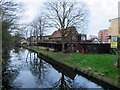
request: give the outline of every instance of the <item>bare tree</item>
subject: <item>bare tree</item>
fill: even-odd
[[[0,9],[1,13],[0,11],[1,16],[2,26],[2,39],[3,37],[2,42],[3,40],[6,44],[8,42],[5,42],[10,40],[10,36],[9,38],[10,34],[10,31],[14,29],[16,29],[16,22],[19,18],[20,17],[17,13],[22,10],[19,9],[21,9],[21,5],[23,4],[13,2],[12,0],[1,0],[0,3]]]
[[[22,3],[16,3],[11,0],[1,0],[0,3],[1,16],[2,18],[1,17],[3,25],[5,21],[6,22],[7,22],[11,23],[8,28],[14,24],[15,26],[16,22],[16,19],[17,21],[20,17],[19,14],[16,14],[21,11],[21,9]],[[7,28],[7,27],[6,26],[6,28]]]
[[[38,24],[38,30],[39,32],[38,33],[40,37],[40,40],[42,40],[42,35],[43,37],[45,30],[46,32],[46,18],[45,20],[44,16],[39,16],[36,21],[38,22],[37,26]]]
[[[5,48],[9,49],[11,41],[10,43],[10,39],[11,35],[10,34],[11,30],[12,30],[16,28],[16,22],[19,18],[19,15],[17,14],[21,9],[21,5],[23,4],[13,2],[12,0],[1,0],[0,3],[0,9],[1,13],[0,11],[0,17],[2,25],[2,45],[3,43],[2,47]]]
[[[45,13],[48,21],[49,26],[58,28],[59,29],[60,29],[62,37],[62,49],[64,52],[64,43],[65,29],[68,27],[74,26],[78,29],[80,29],[86,27],[87,23],[86,24],[87,18],[88,10],[85,3],[84,3],[80,1],[77,2],[76,0],[73,1],[69,0],[56,0],[58,1],[49,2],[45,3],[46,9]]]
[[[24,27],[23,27],[21,31],[22,31],[21,34],[27,38],[28,38],[28,34],[29,28],[26,27],[28,26]]]
[[[46,18],[45,20],[44,16],[38,16],[38,18],[37,16],[31,24],[32,28],[33,26],[34,32],[33,31],[34,35],[37,39],[38,42],[38,36],[40,36],[40,41],[42,41],[42,35],[43,37],[45,30],[46,32]]]

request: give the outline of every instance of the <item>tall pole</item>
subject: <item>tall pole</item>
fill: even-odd
[[[119,36],[118,43],[118,49],[117,47],[118,51],[118,61],[117,65],[118,69],[118,75],[120,75],[120,38]],[[120,88],[120,76],[118,76],[118,85]]]
[[[120,88],[120,75],[119,77],[120,73],[120,27],[119,29],[120,25],[120,0],[118,3],[118,49],[117,47],[118,51],[118,85]]]

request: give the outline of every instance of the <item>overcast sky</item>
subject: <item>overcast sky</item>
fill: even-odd
[[[91,15],[90,16],[90,20],[88,32],[90,34],[98,34],[99,29],[100,30],[107,29],[111,26],[110,25],[109,19],[117,18],[118,16],[118,4],[119,0],[83,0],[88,4],[90,11]]]
[[[82,0],[88,5],[90,12],[89,22],[89,26],[87,32],[87,34],[97,35],[99,30],[101,30],[108,29],[110,25],[109,19],[117,18],[118,16],[118,4],[119,0]],[[30,22],[34,19],[35,15],[36,17],[42,9],[42,8],[39,7],[41,6],[43,1],[41,0],[19,0],[17,1],[21,1],[25,3],[25,11],[23,13],[24,18],[21,19],[23,23],[24,22],[28,23]],[[52,30],[51,32],[53,32]]]

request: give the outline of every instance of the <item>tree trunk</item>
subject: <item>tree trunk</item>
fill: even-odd
[[[118,64],[117,62],[118,66],[117,64],[118,68],[120,68],[120,50],[118,48]]]
[[[64,75],[62,73],[61,81],[60,90],[64,90],[65,89],[64,84],[65,80],[64,79]]]
[[[62,52],[66,51],[65,50],[65,42],[63,34],[61,39],[62,45]]]
[[[64,52],[65,51],[64,42],[62,42],[62,52]]]

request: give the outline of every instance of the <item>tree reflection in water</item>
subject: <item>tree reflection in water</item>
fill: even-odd
[[[46,76],[47,72],[47,67],[46,66],[50,65],[44,61],[40,58],[37,57],[37,54],[33,53],[29,53],[30,55],[30,61],[31,69],[30,69],[32,73],[36,78],[37,81],[36,82],[40,84],[38,85],[42,85],[45,81]],[[72,86],[72,80],[69,78],[65,77],[65,76],[62,72],[61,74],[61,78],[57,81],[52,83],[51,81],[51,88],[55,88],[53,89],[58,88],[62,90],[66,89],[70,89]],[[34,54],[33,57],[32,59],[32,55],[30,54]],[[27,57],[28,59],[28,54]]]
[[[71,85],[70,84],[72,83],[68,82],[67,81],[64,76],[65,75],[61,73],[61,79],[60,77],[59,81],[56,82],[53,87],[55,90],[55,88],[59,88],[61,90],[65,90],[63,89],[67,90],[71,88]]]
[[[2,90],[6,90],[10,89],[14,87],[15,89],[15,87],[12,83],[19,73],[19,69],[17,67],[15,70],[14,66],[11,66],[10,63],[12,61],[8,60],[11,58],[10,53],[13,53],[13,52],[18,55],[18,59],[20,57],[19,54],[20,53],[18,53],[20,48],[16,48],[14,47],[13,49],[8,51],[9,53],[7,55],[9,56],[6,58],[4,58],[6,62],[6,64],[5,62],[2,66]]]
[[[48,63],[46,63],[41,59],[36,56],[38,55],[34,53],[30,53],[30,60],[31,69],[30,70],[32,73],[36,78],[36,82],[40,84],[43,84],[45,77],[46,71],[47,73],[47,69],[46,64]],[[33,59],[31,54],[35,54],[33,55]]]
[[[63,65],[64,66],[61,66],[55,63],[54,64],[49,62],[48,60],[43,60],[42,58],[38,58],[37,54],[24,49],[20,49],[19,51],[16,51],[13,49],[10,54],[11,54],[11,58],[7,65],[6,66],[5,70],[3,74],[5,74],[3,78],[4,79],[3,84],[3,86],[6,87],[2,89],[17,88],[48,88],[64,90],[68,90],[72,88],[83,88],[87,87],[84,82],[88,82],[89,85],[89,82],[85,80],[85,79],[81,77],[81,78],[77,76],[78,78],[75,77],[76,75],[77,74],[73,72],[75,71],[68,68]],[[48,62],[50,63],[47,63]]]

